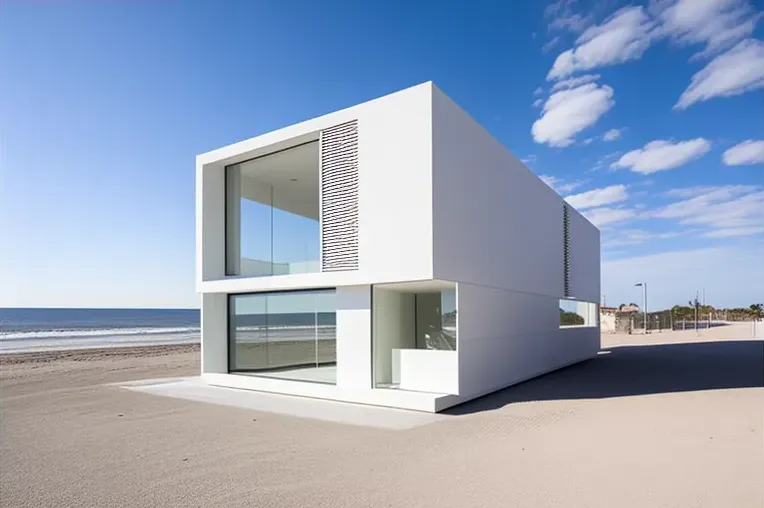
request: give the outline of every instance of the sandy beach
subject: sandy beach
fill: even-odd
[[[144,394],[109,385],[133,380],[196,375],[199,369],[198,345],[0,355],[0,507],[214,507],[359,507],[363,506],[514,507],[713,507],[762,508],[764,496],[764,344],[752,338],[750,323],[710,330],[633,335],[603,335],[603,353],[593,360],[540,378],[456,408],[437,422],[404,430],[385,430],[327,422]]]

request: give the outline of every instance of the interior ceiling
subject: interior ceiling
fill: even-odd
[[[317,140],[309,143],[257,158],[240,164],[242,183],[242,197],[265,204],[272,205],[277,208],[293,213],[318,220],[319,216],[319,145]]]

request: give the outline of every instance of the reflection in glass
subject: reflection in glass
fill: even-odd
[[[597,306],[595,303],[577,300],[559,299],[560,327],[591,326],[597,326]]]
[[[273,377],[317,382],[336,383],[336,315],[335,290],[327,290],[301,291],[233,295],[229,296],[229,371],[234,372],[246,372]]]
[[[455,288],[441,291],[421,293],[415,293],[415,325],[416,349],[446,350],[456,350],[456,299]]]

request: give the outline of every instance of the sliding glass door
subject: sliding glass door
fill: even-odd
[[[336,383],[336,314],[335,289],[324,290],[294,291],[230,295],[229,300],[229,371],[253,374],[297,380],[332,383]]]

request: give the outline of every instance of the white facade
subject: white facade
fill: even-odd
[[[197,288],[202,294],[202,376],[209,384],[428,411],[439,410],[596,355],[600,345],[596,303],[600,293],[599,232],[430,82],[362,104],[197,156]],[[563,306],[573,323],[561,322]],[[264,237],[271,250],[255,245]]]

